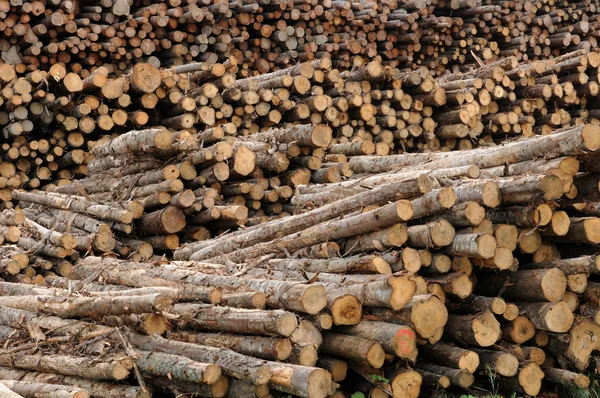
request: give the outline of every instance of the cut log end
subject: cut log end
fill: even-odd
[[[318,125],[313,128],[313,131],[311,137],[311,141],[314,146],[318,148],[327,148],[331,145],[333,138],[333,131],[329,126],[325,125]]]
[[[476,342],[482,347],[487,347],[493,345],[500,337],[500,325],[491,312],[484,312],[476,317],[473,322],[473,331]]]
[[[582,135],[584,145],[587,150],[592,151],[597,151],[600,147],[600,126],[590,124],[586,124],[583,128]]]
[[[374,343],[369,349],[366,355],[367,362],[372,366],[377,369],[381,368],[383,366],[385,359],[385,353],[383,349],[379,343]]]
[[[169,206],[162,212],[161,217],[161,221],[165,231],[172,234],[176,233],[184,229],[185,225],[186,225],[185,214],[182,209],[174,206]]]
[[[155,68],[151,65],[146,63],[137,63],[134,67],[132,72],[130,81],[134,89],[140,92],[145,93],[153,93],[160,85],[162,81],[161,74],[159,70]]]
[[[455,230],[452,226],[448,221],[442,219],[436,222],[433,226],[430,231],[431,240],[434,245],[438,247],[442,247],[450,245],[454,239],[455,235]]]
[[[501,201],[502,201],[502,197],[500,189],[497,184],[493,182],[488,182],[484,187],[482,193],[482,201],[485,206],[489,208],[494,208],[500,205]]]
[[[552,302],[561,300],[563,296],[566,289],[567,283],[567,279],[564,273],[557,268],[553,268],[544,273],[543,278],[542,276],[541,286],[544,296],[547,300]]]
[[[278,317],[277,322],[277,329],[279,333],[283,336],[290,336],[296,329],[298,325],[297,319],[295,315],[291,313],[287,313],[282,316]]]
[[[445,187],[440,190],[440,191],[437,197],[438,201],[438,202],[442,208],[448,209],[452,207],[456,202],[456,195],[454,189],[453,189],[449,187]]]
[[[330,388],[332,380],[331,379],[331,375],[326,371],[322,369],[314,369],[308,377],[308,390],[307,388],[308,397],[313,398],[324,398],[328,396],[328,392]]]
[[[351,295],[345,295],[337,299],[336,299],[331,308],[331,314],[335,325],[355,325],[359,323],[362,317],[362,306],[358,299]]]
[[[143,321],[143,328],[146,333],[151,336],[155,334],[161,335],[166,332],[167,328],[167,324],[165,319],[162,315],[158,314],[148,314]]]
[[[320,312],[327,304],[327,300],[325,290],[322,286],[309,286],[304,292],[301,299],[301,303],[302,307],[306,313],[311,314],[316,314]]]
[[[563,302],[558,302],[549,310],[544,314],[544,319],[548,329],[554,332],[560,333],[564,333],[568,331],[573,323],[574,319],[574,316],[567,303]]]
[[[533,363],[529,363],[520,370],[518,377],[518,381],[521,386],[527,395],[534,396],[538,395],[540,391],[543,378],[544,378],[544,373],[541,368],[537,364]]]

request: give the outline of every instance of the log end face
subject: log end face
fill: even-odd
[[[308,386],[307,388],[308,398],[323,398],[327,397],[331,386],[332,380],[331,375],[326,371],[322,369],[315,368],[308,377]]]
[[[443,219],[436,222],[431,229],[430,234],[432,242],[436,247],[442,247],[450,245],[453,241],[455,236],[455,230],[453,226],[449,222]]]
[[[372,261],[373,267],[377,272],[378,273],[387,275],[391,275],[392,273],[392,269],[390,265],[387,261],[380,257],[374,257]]]
[[[233,167],[235,172],[243,176],[249,175],[255,169],[256,165],[256,155],[248,148],[244,146],[238,147],[234,156]]]
[[[296,329],[298,325],[297,319],[295,315],[291,313],[287,313],[277,319],[277,329],[280,335],[286,337],[290,336]]]
[[[564,191],[565,186],[563,181],[558,177],[554,175],[545,175],[539,185],[539,187],[544,193],[544,200],[555,200],[561,198],[565,190]]]
[[[496,314],[501,315],[505,313],[507,309],[507,305],[503,298],[498,297],[494,297],[492,301],[490,308],[493,313]]]
[[[210,392],[212,397],[217,398],[221,398],[227,396],[230,386],[229,378],[221,374],[221,377],[214,383],[210,385]]]
[[[184,229],[186,223],[185,214],[182,209],[174,206],[169,206],[162,212],[161,217],[161,221],[166,232],[172,234],[176,233]]]
[[[149,64],[145,63],[137,63],[134,67],[131,76],[131,82],[133,87],[137,90],[143,93],[153,93],[160,85],[162,81],[160,71]]]
[[[596,244],[600,244],[600,218],[594,217],[584,219],[583,224],[583,228],[585,232],[586,239],[591,243]]]
[[[448,312],[444,303],[435,296],[431,296],[422,300],[421,300],[413,306],[413,310],[411,312],[411,323],[414,327],[415,331],[420,338],[426,339],[432,344],[436,342],[448,320]]]
[[[370,348],[367,353],[366,358],[368,363],[372,366],[377,369],[381,368],[383,366],[385,359],[385,353],[383,349],[380,344],[374,343]]]
[[[407,221],[411,219],[412,218],[414,214],[413,207],[410,201],[405,200],[401,200],[397,202],[396,208],[396,212],[398,216],[399,219],[403,221]]]
[[[204,372],[203,378],[203,382],[210,385],[214,384],[221,378],[222,374],[221,368],[220,367],[213,364],[208,364],[205,369]]]
[[[473,322],[472,327],[475,340],[479,346],[484,347],[490,346],[496,343],[500,337],[501,333],[500,324],[495,318],[493,314],[488,311],[486,311],[476,317]]]
[[[283,361],[289,358],[292,352],[292,345],[289,339],[278,339],[275,343],[275,347],[277,354],[277,359],[281,361]]]
[[[404,371],[400,373],[391,381],[392,387],[393,396],[395,397],[416,398],[420,396],[421,390],[422,380],[422,376],[416,371],[411,370],[409,371]]]
[[[489,182],[484,186],[482,194],[482,201],[485,206],[489,208],[494,208],[500,205],[502,199],[501,192],[497,184],[493,182]]]
[[[451,293],[462,299],[465,299],[472,294],[474,287],[473,281],[471,279],[467,274],[461,274],[453,281],[451,289],[452,289]]]
[[[389,228],[388,235],[389,243],[393,246],[398,247],[402,245],[406,242],[408,238],[408,234],[407,229],[405,224],[397,224]]]
[[[545,315],[545,322],[549,330],[553,332],[560,333],[564,333],[568,331],[571,327],[573,323],[574,319],[573,313],[566,302],[562,302],[555,303],[552,307]]]
[[[476,352],[472,351],[466,351],[460,358],[458,363],[459,369],[468,371],[470,373],[475,373],[475,372],[479,366],[480,362],[479,356]],[[517,365],[518,367],[518,362]]]
[[[393,339],[393,343],[394,351],[397,356],[401,358],[412,358],[416,356],[417,346],[417,337],[415,332],[409,327],[401,326],[395,334]]]
[[[390,300],[390,307],[395,310],[399,310],[408,304],[414,295],[416,291],[416,283],[414,279],[410,279],[403,277],[388,277],[388,283],[392,288],[392,294]]]
[[[486,215],[486,211],[482,206],[475,202],[469,202],[465,209],[465,215],[470,224],[474,226],[478,226],[482,222]]]
[[[433,188],[433,179],[429,176],[425,174],[423,174],[418,176],[417,180],[417,184],[419,191],[423,194],[430,192]]]
[[[542,277],[541,286],[544,296],[548,301],[553,302],[560,301],[563,297],[566,290],[567,284],[567,277],[562,271],[557,268],[552,268],[547,271]]]
[[[499,270],[506,270],[512,267],[514,260],[513,252],[509,249],[501,247],[499,247],[495,250],[493,258],[494,264]]]
[[[159,311],[163,312],[168,311],[172,308],[173,304],[173,299],[168,294],[164,294],[160,293],[155,296],[153,304],[154,308],[158,311]]]
[[[309,314],[315,314],[319,313],[322,309],[326,307],[327,303],[326,291],[323,286],[312,285],[306,288],[303,293],[301,299],[301,304],[304,311]]]
[[[441,206],[446,209],[448,209],[452,207],[456,202],[456,195],[454,189],[450,187],[445,187],[440,190],[440,191],[438,195],[438,201]]]
[[[518,371],[519,367],[519,362],[517,358],[513,354],[507,353],[501,353],[498,357],[495,362],[495,369],[496,373],[502,376],[509,377],[516,375]]]
[[[555,211],[551,218],[551,222],[552,231],[555,235],[559,236],[563,236],[567,234],[569,230],[570,226],[570,219],[568,215],[565,211]]]
[[[167,130],[162,128],[155,133],[153,138],[154,144],[157,148],[161,149],[165,149],[169,147],[173,142],[172,134]]]
[[[120,364],[115,364],[112,370],[112,376],[114,380],[122,380],[128,377],[130,372],[127,368]]]
[[[325,125],[316,125],[313,129],[311,136],[311,141],[314,146],[320,148],[327,148],[331,145],[333,138],[333,131],[329,126]]]
[[[143,322],[143,328],[146,333],[151,336],[155,334],[162,335],[167,329],[167,325],[165,319],[162,315],[158,314],[148,314],[145,318]]]
[[[341,297],[336,300],[331,307],[332,318],[335,325],[355,325],[359,323],[362,317],[362,306],[358,299],[352,295],[347,294]]]
[[[420,269],[422,264],[421,261],[421,256],[418,251],[412,248],[405,248],[402,252],[402,259],[403,265],[405,270],[412,273],[417,273]]]
[[[594,152],[600,149],[600,126],[590,124],[586,124],[583,128],[582,132],[583,144],[586,149]]]
[[[544,377],[544,373],[541,368],[537,364],[533,363],[529,363],[524,367],[520,370],[518,377],[518,381],[521,386],[527,395],[533,396],[537,396],[541,388],[542,381]]]

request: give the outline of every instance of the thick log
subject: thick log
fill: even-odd
[[[184,333],[170,333],[169,338],[181,341],[214,347],[226,348],[242,354],[270,360],[276,360],[283,361],[289,358],[292,350],[292,346],[289,340],[281,338],[257,336],[242,336],[233,334],[221,333],[198,333],[194,334]]]
[[[218,307],[208,304],[175,304],[170,311],[170,312],[179,316],[178,320],[174,322],[180,329],[187,329],[191,327],[207,330],[221,331],[239,333],[281,336],[286,337],[291,335],[297,327],[297,321],[294,314],[283,310],[260,310],[240,309],[228,307]]]
[[[476,315],[449,315],[448,323],[445,330],[449,337],[459,342],[465,342],[482,347],[487,347],[496,343],[499,339],[501,334],[500,325],[491,312],[486,312]]]

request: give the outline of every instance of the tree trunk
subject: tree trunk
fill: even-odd
[[[510,283],[503,292],[503,296],[508,299],[516,300],[539,301],[557,301],[561,300],[566,289],[566,277],[563,272],[556,268],[550,268],[546,269],[518,271],[510,275]]]
[[[527,303],[523,302],[515,303],[519,308],[520,315],[526,316],[534,325],[537,329],[549,332],[564,333],[568,331],[573,323],[574,319],[573,313],[565,302],[559,301],[560,302],[544,303]]]
[[[296,316],[289,312],[281,310],[269,310],[271,311],[242,309],[227,307],[218,307],[208,304],[175,304],[170,312],[174,314],[179,315],[179,319],[173,322],[181,329],[185,329],[191,326],[201,329],[219,331],[238,333],[280,336],[286,337],[291,335],[297,326]]]
[[[472,374],[465,370],[461,370],[448,367],[444,366],[436,365],[424,362],[418,362],[417,367],[424,370],[437,374],[445,376],[449,378],[452,385],[463,388],[467,388],[471,386],[474,382],[474,378]]]
[[[212,384],[216,383],[221,377],[221,369],[217,366],[212,364],[196,362],[184,356],[175,355],[161,352],[138,351],[139,356],[135,361],[141,372],[154,376],[168,377],[180,381],[184,381],[197,383]]]
[[[37,193],[29,192],[13,191],[13,199],[33,203],[64,210],[70,210],[79,213],[83,213],[93,217],[97,217],[101,219],[119,222],[127,224],[133,222],[133,214],[129,211],[91,202],[81,197],[76,197],[62,196],[46,192],[41,192]]]
[[[590,379],[586,376],[582,374],[578,373],[572,372],[568,370],[556,368],[544,368],[543,371],[545,376],[545,380],[555,384],[559,384],[571,388],[587,389],[590,385]]]
[[[72,356],[73,355],[56,355],[42,354],[26,355],[20,353],[11,355],[3,355],[0,359],[0,366],[24,369],[35,371],[55,373],[66,376],[74,376],[97,380],[122,380],[128,377],[133,364],[132,359],[125,357],[112,357],[104,358],[100,361],[93,358]]]
[[[64,297],[42,296],[16,296],[0,297],[0,305],[7,307],[59,316],[64,318],[77,317],[90,317],[95,318],[106,315],[119,315],[129,313],[144,313],[162,311],[168,311],[173,306],[171,297],[162,294],[147,294],[149,295],[114,297]]]
[[[321,351],[326,354],[332,355],[353,361],[366,363],[377,369],[382,367],[385,359],[385,354],[380,344],[360,337],[346,335],[337,333],[328,332],[323,334],[323,344],[321,347]]]
[[[180,341],[220,348],[226,348],[245,355],[277,361],[284,361],[291,355],[292,345],[288,339],[272,337],[254,336],[242,336],[234,334],[222,333],[203,333],[191,334],[190,333],[170,333],[168,338]]]
[[[420,348],[420,352],[426,360],[442,365],[466,371],[470,373],[475,373],[480,364],[480,360],[478,354],[472,350],[465,349],[441,342],[429,345],[424,345]]]
[[[359,325],[337,328],[340,332],[380,343],[385,352],[389,354],[395,355],[401,358],[406,358],[414,361],[417,355],[416,340],[416,334],[410,327],[383,322],[375,321],[362,321]]]
[[[408,187],[411,191],[409,197],[422,192],[427,192],[431,190],[431,180],[421,175],[413,188],[409,182],[391,184],[376,188],[368,192],[349,197],[339,201],[300,215],[294,216],[253,227],[239,233],[234,233],[206,244],[197,245],[198,249],[191,247],[178,250],[175,254],[175,258],[182,260],[190,259],[193,252],[195,261],[233,252],[242,247],[247,247],[279,236],[285,236],[358,209],[364,206],[374,204],[383,204],[393,200],[398,200],[406,197]]]
[[[428,340],[430,344],[437,342],[442,336],[444,328],[448,319],[448,313],[444,304],[438,298],[433,295],[428,295],[424,296],[415,296],[403,309],[395,311],[391,311],[381,308],[373,308],[369,310],[369,314],[389,323],[400,324],[410,326],[417,334],[420,338]]]
[[[248,292],[244,293],[242,292],[240,293],[229,293],[223,295],[220,304],[224,306],[230,307],[251,309],[255,309],[264,310],[266,306],[266,298],[264,294],[259,292]]]
[[[6,385],[4,383],[0,383],[0,393],[1,393],[3,397],[10,398],[26,398],[21,395],[18,394],[12,390]]]
[[[162,128],[149,129],[136,131],[130,131],[115,138],[102,145],[93,148],[92,152],[96,157],[111,156],[132,153],[146,153],[157,150],[168,148],[172,143],[172,136],[166,129]]]
[[[500,325],[491,312],[486,311],[476,315],[449,315],[448,323],[445,330],[449,337],[458,342],[464,342],[482,347],[487,347],[496,343],[499,339],[501,335]]]
[[[490,369],[497,374],[501,376],[510,377],[517,374],[519,367],[519,360],[514,355],[507,352],[501,351],[484,350],[482,349],[475,348],[473,349],[479,356],[482,368],[483,369]]]

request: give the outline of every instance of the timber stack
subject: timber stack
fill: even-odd
[[[597,2],[445,0],[228,0],[86,0],[0,1],[0,276],[0,395],[8,397],[133,398],[169,396],[342,398],[356,395],[403,398],[469,394],[480,397],[482,391],[519,396],[561,396],[591,387],[590,377],[599,370],[600,330],[600,127],[600,52],[596,51],[600,22]]]

